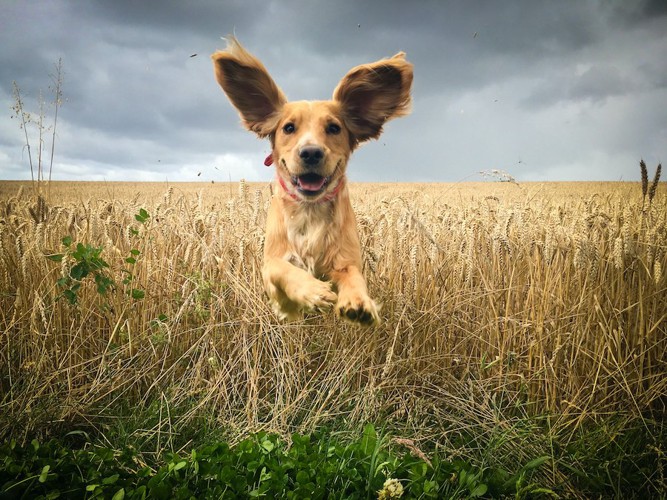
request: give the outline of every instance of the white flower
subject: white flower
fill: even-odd
[[[378,499],[381,500],[397,498],[401,497],[403,493],[403,487],[399,480],[390,478],[384,482],[383,489],[379,491],[378,495]]]

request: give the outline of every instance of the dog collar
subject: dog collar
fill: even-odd
[[[325,196],[316,202],[318,203],[322,203],[330,201],[334,199],[340,191],[345,183],[345,177],[342,177],[339,181],[335,188],[329,193]],[[277,175],[277,179],[279,184],[283,190],[292,200],[297,201],[301,201],[301,199],[288,187],[283,178]]]

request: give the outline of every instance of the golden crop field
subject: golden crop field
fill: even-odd
[[[616,414],[619,422],[665,414],[667,388],[667,195],[663,182],[649,201],[639,183],[564,183],[352,184],[352,189],[370,293],[381,305],[382,324],[369,330],[343,321],[330,311],[290,323],[279,323],[264,297],[260,276],[264,221],[270,192],[268,184],[53,183],[37,198],[30,183],[0,182],[0,434],[19,436],[38,432],[46,425],[79,421],[101,430],[120,407],[152,407],[161,418],[145,434],[168,434],[201,419],[229,429],[232,437],[262,429],[283,433],[308,431],[333,422],[381,421],[414,439],[458,450],[459,436],[499,437],[491,454],[524,462],[536,456],[536,450],[556,441],[564,446],[588,423]],[[549,431],[542,436],[517,425],[536,415]]]

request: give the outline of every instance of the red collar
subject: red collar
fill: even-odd
[[[334,189],[316,202],[317,203],[321,203],[330,201],[334,199],[343,187],[345,183],[345,177],[342,177]],[[282,177],[277,174],[277,179],[284,192],[294,201],[303,201],[293,191],[289,189]]]

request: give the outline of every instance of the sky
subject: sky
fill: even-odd
[[[63,102],[58,111],[52,172],[53,180],[126,181],[270,181],[275,174],[262,163],[270,149],[268,140],[261,140],[241,127],[239,117],[214,79],[210,54],[226,45],[222,37],[233,32],[242,44],[262,61],[290,100],[329,99],[337,83],[353,67],[404,51],[414,66],[413,113],[388,123],[382,136],[361,146],[352,156],[347,175],[354,182],[454,182],[490,179],[481,172],[503,171],[520,181],[639,180],[639,159],[645,159],[650,171],[667,157],[667,2],[663,0],[456,0],[301,0],[267,1],[237,0],[145,1],[0,0],[0,180],[31,179],[24,132],[14,112],[14,81],[18,85],[25,110],[38,117],[40,89],[44,103],[42,168],[48,177],[54,118],[53,87],[58,59],[62,59]],[[27,126],[36,176],[38,127],[33,123]]]

